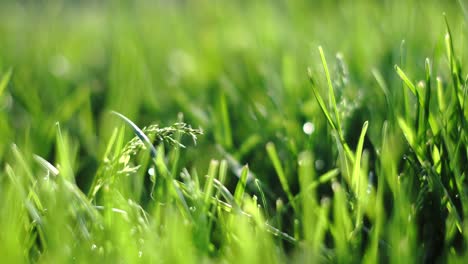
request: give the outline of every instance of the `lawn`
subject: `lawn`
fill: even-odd
[[[181,1],[4,1],[0,5],[0,257],[4,263],[327,263],[463,263],[468,257],[468,49],[468,4],[461,0],[437,1],[433,0],[279,1]]]

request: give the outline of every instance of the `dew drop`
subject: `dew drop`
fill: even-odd
[[[306,122],[305,124],[304,122],[303,128],[303,132],[308,135],[310,135],[315,131],[315,127],[313,123],[311,122]]]

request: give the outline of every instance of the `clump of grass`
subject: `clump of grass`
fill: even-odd
[[[99,30],[108,30],[94,13],[86,13],[86,23],[70,30],[53,19],[45,19],[37,26],[53,24],[58,36],[68,36],[50,47],[34,29],[27,35],[40,39],[23,58],[21,45],[12,45],[8,39],[0,41],[0,122],[0,228],[0,255],[6,263],[41,262],[144,262],[183,263],[217,262],[276,263],[292,262],[303,263],[327,262],[336,263],[462,262],[467,256],[468,209],[467,184],[468,163],[467,108],[468,81],[463,50],[457,49],[456,40],[462,37],[445,23],[444,55],[437,48],[430,59],[414,61],[422,51],[414,45],[426,37],[433,42],[425,27],[416,26],[414,35],[399,46],[385,26],[406,27],[399,12],[397,21],[382,20],[385,40],[373,40],[375,23],[369,23],[363,32],[353,32],[351,50],[337,56],[335,67],[323,48],[319,46],[315,65],[304,52],[290,53],[291,44],[283,38],[303,36],[315,16],[307,15],[306,3],[289,2],[277,7],[296,15],[293,22],[283,18],[283,13],[263,3],[250,4],[256,9],[227,8],[221,17],[218,9],[204,4],[157,5],[158,11],[143,2],[131,7],[115,4],[109,14],[109,42]],[[202,124],[206,133],[196,146],[185,147],[185,137],[196,143],[202,131],[185,123],[181,115],[172,126],[151,125],[141,128],[136,125],[160,116],[165,122],[182,109],[192,123]],[[383,7],[371,1],[358,1],[348,6],[353,11],[387,14],[392,8],[403,13],[405,8],[389,3]],[[18,18],[0,24],[0,32],[10,32],[24,27],[20,9]],[[315,12],[318,22],[336,12],[335,5],[324,3]],[[329,34],[336,44],[342,36],[342,29],[355,20],[336,17],[339,34]],[[155,38],[152,26],[162,21],[172,23],[171,29],[159,28]],[[434,15],[437,3],[428,3],[416,6]],[[224,26],[198,27],[206,17]],[[369,57],[382,59],[372,71],[368,71]],[[89,39],[102,40],[104,47],[88,47]],[[120,118],[122,127],[108,127],[110,118]],[[108,108],[128,113],[128,117],[118,113],[108,119]],[[42,62],[52,60],[52,70],[44,72]],[[90,188],[78,186],[83,178],[92,182]],[[7,71],[2,70],[17,59],[19,66]],[[310,64],[308,72],[309,84],[301,69]],[[164,33],[175,36],[166,40],[157,36]],[[181,44],[177,51],[171,51],[175,43]],[[130,139],[126,132],[129,127],[134,134]],[[142,16],[134,21],[133,10]],[[266,19],[253,24],[261,14]],[[168,63],[160,54],[170,54]],[[312,129],[302,129],[305,122]],[[188,17],[184,10],[195,13]]]

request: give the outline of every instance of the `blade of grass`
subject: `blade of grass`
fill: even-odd
[[[230,120],[229,116],[228,107],[225,94],[221,92],[220,99],[220,105],[221,111],[224,136],[225,147],[229,150],[232,146],[232,134]]]
[[[264,210],[264,214],[267,220],[268,218],[269,220],[268,206],[265,194],[262,188],[261,187],[261,182],[257,179],[254,180],[254,181],[257,188],[260,193],[262,201],[263,208]]]
[[[462,122],[463,127],[466,127],[466,121],[464,116],[463,105],[463,95],[460,95],[461,87],[463,82],[461,74],[460,66],[455,53],[451,30],[448,22],[447,17],[444,12],[444,18],[445,20],[447,33],[445,38],[445,42],[447,51],[447,55],[450,62],[451,75],[452,79],[453,89],[453,95],[456,99],[455,107],[458,113],[459,117],[458,117]]]
[[[397,73],[404,83],[410,90],[413,94],[414,95],[416,95],[416,90],[415,86],[410,80],[401,68],[397,65],[395,65],[395,69]]]
[[[298,174],[301,193],[302,198],[301,200],[302,218],[300,219],[302,226],[303,231],[302,231],[305,242],[311,244],[315,235],[317,222],[318,217],[316,217],[320,210],[316,198],[317,194],[315,189],[313,188],[306,190],[309,185],[315,180],[315,170],[313,166],[314,161],[312,153],[306,151],[300,154],[298,160]]]
[[[438,105],[440,113],[444,113],[446,109],[446,102],[444,94],[443,84],[442,83],[442,79],[439,77],[437,77],[437,93]]]
[[[220,163],[216,160],[212,160],[210,163],[204,189],[204,191],[205,197],[204,195],[205,210],[208,209],[210,202],[210,198],[212,197],[213,189],[213,184],[214,180],[216,177],[219,164]]]
[[[363,175],[361,175],[361,160],[363,149],[364,139],[367,132],[368,124],[367,120],[363,125],[359,139],[356,151],[356,157],[353,169],[353,173],[352,178],[355,185],[355,192],[358,202],[357,211],[356,230],[361,226],[362,222],[363,213],[362,208],[362,199],[365,199],[362,194],[361,179]]]
[[[352,162],[354,162],[354,155],[345,141],[344,136],[341,130],[341,126],[339,123],[338,129],[331,117],[331,116],[316,86],[313,78],[311,69],[308,67],[308,74],[310,82],[312,85],[312,89],[315,97],[319,105],[322,112],[325,116],[330,126],[335,133],[338,137],[339,141],[343,146],[344,152],[347,158]],[[335,113],[338,117],[338,110],[336,106],[336,101],[334,104]],[[332,95],[334,99],[334,96],[333,86],[329,92],[333,93]],[[346,167],[348,161],[345,158]],[[328,73],[328,68],[325,69]],[[324,66],[326,67],[326,60]],[[321,54],[323,56],[323,50]]]
[[[227,203],[233,207],[235,213],[240,213],[241,211],[241,209],[239,205],[236,201],[235,198],[230,192],[219,180],[215,179],[214,180],[214,185],[220,192],[222,196],[226,199]]]
[[[282,166],[275,147],[274,143],[270,142],[266,144],[266,149],[271,161],[272,161],[273,165],[278,176],[282,187],[288,198],[294,210],[297,210],[293,197],[288,184],[288,181],[284,172],[283,166]]]
[[[408,94],[406,90],[404,87],[405,85],[403,81],[402,84],[403,104],[404,117],[405,115],[406,120],[409,120],[410,118],[410,108]],[[406,41],[403,39],[400,44],[400,65],[403,67],[405,67],[406,63]]]
[[[361,163],[360,165],[362,155],[364,140],[368,127],[368,121],[365,121],[363,125],[359,139],[356,151],[356,157],[355,162],[353,168],[353,172],[352,177],[353,181],[355,184],[355,188],[356,194],[359,199],[360,191],[360,182],[361,176],[360,178],[360,173]]]
[[[333,130],[337,130],[336,129],[335,125],[332,119],[320,94],[313,80],[312,73],[311,69],[309,67],[308,72],[309,79],[312,84],[312,88],[314,95],[316,99],[319,104],[320,108],[322,112],[325,116],[329,124]]]
[[[236,186],[234,194],[234,199],[237,205],[242,206],[243,196],[244,194],[247,181],[247,178],[249,171],[248,165],[246,165],[242,168],[241,175],[241,176]]]
[[[53,176],[57,176],[59,174],[59,170],[54,166],[46,160],[40,156],[34,154],[34,158],[38,163],[39,164],[45,169],[49,172],[52,173]]]
[[[425,94],[424,107],[424,116],[423,125],[424,127],[422,135],[423,134],[424,141],[426,141],[427,136],[426,138],[427,133],[426,132],[428,128],[426,127],[429,123],[430,106],[431,92],[431,64],[429,58],[426,58],[425,62],[426,78]]]
[[[341,139],[342,137],[342,131],[341,122],[336,102],[335,95],[329,71],[326,60],[323,50],[321,46],[318,47],[323,67],[325,72],[329,90],[329,97],[333,110],[334,110],[337,127],[338,133]]]

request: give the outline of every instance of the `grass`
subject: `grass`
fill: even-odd
[[[331,1],[291,1],[234,3],[230,1],[173,1],[125,3],[111,0],[107,3],[55,1],[46,4],[2,2],[0,12],[0,255],[6,263],[40,262],[175,263],[226,262],[253,263],[314,262],[363,263],[414,263],[462,263],[467,258],[468,174],[467,97],[466,6],[460,1],[358,1],[347,3]]]

